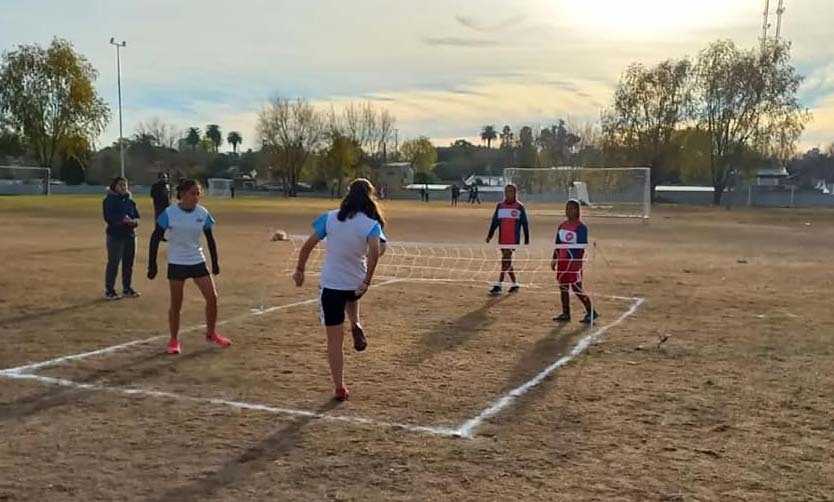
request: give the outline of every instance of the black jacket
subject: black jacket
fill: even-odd
[[[126,224],[124,220],[126,216],[132,219],[139,219],[140,217],[136,204],[131,198],[130,194],[120,195],[109,190],[107,195],[103,201],[103,217],[107,224],[106,234],[113,236],[131,236],[135,235],[134,226]]]

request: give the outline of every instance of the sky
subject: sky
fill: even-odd
[[[224,132],[240,131],[246,148],[255,147],[257,111],[273,97],[305,98],[326,109],[351,101],[370,101],[396,115],[399,140],[425,135],[441,146],[461,137],[475,141],[483,125],[544,127],[563,117],[578,126],[597,122],[601,110],[609,104],[618,77],[631,62],[652,64],[671,57],[693,56],[715,38],[731,38],[744,47],[755,45],[761,34],[764,0],[424,0],[415,3],[396,0],[235,0],[0,0],[0,50],[9,50],[20,44],[48,44],[55,35],[69,40],[99,70],[98,91],[110,104],[114,116],[98,144],[108,144],[118,138],[116,59],[110,37],[128,42],[121,54],[124,133],[131,136],[139,122],[157,117],[182,129],[216,122]],[[799,97],[814,116],[801,140],[801,149],[834,143],[834,32],[829,25],[834,13],[833,0],[786,0],[781,36],[792,41],[794,64],[805,78]],[[771,32],[775,30],[777,0],[771,0]]]

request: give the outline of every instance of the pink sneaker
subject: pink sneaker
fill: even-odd
[[[214,343],[222,347],[227,347],[233,344],[231,340],[215,332],[215,333],[206,336],[206,341]]]
[[[176,355],[181,354],[181,347],[180,343],[178,339],[171,339],[168,344],[167,349],[167,353],[172,355]]]
[[[343,401],[348,400],[350,395],[348,390],[346,387],[342,387],[335,390],[333,399],[334,399],[338,401]]]

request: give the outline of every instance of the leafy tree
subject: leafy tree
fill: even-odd
[[[109,120],[109,108],[96,91],[94,83],[98,76],[97,72],[84,56],[77,53],[68,41],[56,37],[47,49],[36,45],[20,45],[17,49],[3,54],[0,64],[0,114],[12,129],[21,133],[34,152],[41,166],[51,167],[64,139],[69,136],[84,137],[90,145],[105,128]]]
[[[231,131],[227,137],[227,142],[232,145],[234,153],[237,153],[237,148],[242,142],[242,136],[239,132],[235,131]]]
[[[416,139],[411,139],[403,142],[401,146],[400,150],[404,158],[410,162],[420,172],[426,173],[430,172],[434,164],[437,160],[437,150],[427,137],[422,136]]]
[[[356,141],[343,135],[339,132],[333,132],[330,136],[330,145],[324,153],[323,158],[328,181],[335,179],[337,181],[338,193],[343,193],[343,184],[346,178],[349,179],[356,177],[356,171],[362,156],[362,150]]]
[[[539,165],[538,151],[534,142],[534,137],[532,128],[528,126],[525,126],[520,129],[519,134],[517,158],[518,158],[518,167],[538,167]]]
[[[486,125],[482,130],[480,136],[483,141],[487,143],[487,148],[491,148],[491,143],[498,138],[498,134],[493,125]]]
[[[509,125],[505,125],[502,129],[500,136],[500,149],[513,149],[514,135]]]
[[[321,144],[325,131],[325,123],[322,116],[309,102],[302,100],[291,101],[278,97],[260,111],[258,119],[258,134],[262,144],[267,147],[277,162],[275,167],[283,170],[288,182],[288,195],[292,197],[296,196],[296,188],[301,170]]]
[[[569,131],[564,120],[560,119],[556,125],[541,130],[537,141],[541,149],[541,153],[544,161],[552,166],[562,166],[571,164],[572,153],[574,149],[581,141],[581,136]]]
[[[223,137],[219,125],[215,124],[210,124],[206,126],[206,131],[205,136],[211,143],[214,151],[216,154],[219,150],[219,148],[223,141]]]
[[[792,149],[810,117],[808,112],[798,103],[797,92],[802,79],[790,62],[790,44],[785,42],[767,42],[762,49],[741,50],[731,40],[721,40],[713,43],[700,53],[695,70],[696,83],[695,118],[698,127],[708,134],[710,141],[709,169],[714,190],[714,204],[719,205],[724,191],[734,174],[747,165],[753,148],[763,153],[774,151],[782,152]]]
[[[187,132],[187,134],[185,139],[187,144],[191,146],[193,151],[196,151],[197,146],[200,144],[201,138],[201,133],[199,128],[194,127],[190,127]]]
[[[651,171],[651,186],[653,199],[656,186],[674,176],[675,163],[671,161],[672,155],[679,147],[673,140],[676,129],[689,118],[692,104],[691,77],[692,63],[687,59],[677,60],[667,60],[649,68],[639,64],[630,65],[620,80],[616,89],[612,108],[602,114],[603,130],[609,143],[623,148],[629,164],[649,167]]]

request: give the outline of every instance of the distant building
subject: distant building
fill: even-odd
[[[779,167],[777,168],[762,168],[757,170],[756,177],[756,186],[771,187],[776,187],[782,185],[789,177],[788,171],[783,167]]]
[[[374,169],[372,173],[372,181],[378,187],[385,187],[388,194],[402,193],[407,186],[413,183],[414,177],[414,169],[410,162],[390,162]]]

